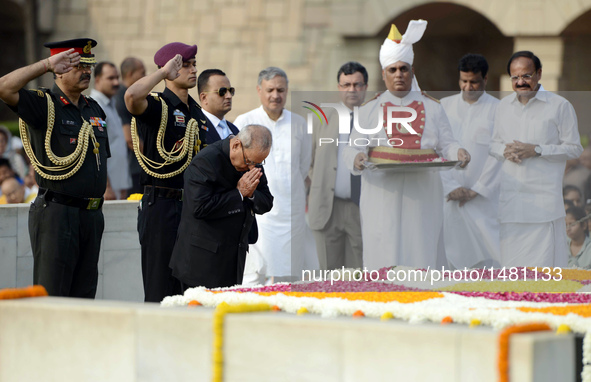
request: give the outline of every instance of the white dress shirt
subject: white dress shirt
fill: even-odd
[[[583,150],[580,141],[577,119],[573,106],[564,98],[541,88],[524,106],[519,100],[514,92],[500,101],[496,113],[493,138],[489,153],[503,163],[500,172],[500,203],[499,218],[501,223],[536,223],[549,222],[565,216],[562,194],[562,181],[567,160],[579,157]],[[537,145],[542,148],[542,156],[525,159],[519,164],[506,160],[503,155],[506,144],[515,141]]]
[[[471,188],[481,176],[484,165],[489,156],[488,150],[492,137],[495,113],[499,100],[485,92],[472,104],[465,101],[461,93],[441,99],[441,103],[449,120],[454,138],[470,153],[471,161],[465,169],[456,169],[441,172],[445,196],[459,187]]]
[[[464,168],[440,172],[443,185],[444,210],[444,241],[447,260],[457,269],[487,266],[497,266],[500,255],[499,225],[497,220],[498,208],[498,174],[498,161],[488,153],[493,131],[495,113],[499,100],[485,92],[475,102],[470,104],[464,100],[463,93],[441,99],[441,103],[449,119],[454,136],[471,155],[471,162]],[[472,189],[484,171],[486,165],[493,166],[494,178],[489,184],[491,188],[486,196],[482,194],[460,207],[459,201],[447,201],[446,198],[449,193],[460,187]]]
[[[215,128],[218,134],[222,140],[224,139],[232,133],[227,124],[226,125],[220,124],[221,120],[217,117],[204,109],[202,109],[203,114],[206,116]],[[225,121],[224,117],[223,121]]]

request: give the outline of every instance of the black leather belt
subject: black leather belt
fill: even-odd
[[[156,187],[148,186],[144,186],[144,194],[152,194],[153,191],[156,197],[171,199],[182,201],[183,193],[183,189],[176,189],[154,186]]]
[[[46,201],[79,208],[84,209],[93,210],[97,210],[101,208],[104,202],[104,198],[83,198],[65,194],[50,190],[41,188],[39,194],[44,196]]]

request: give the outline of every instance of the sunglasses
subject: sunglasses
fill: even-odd
[[[232,96],[234,96],[235,92],[235,88],[233,87],[228,88],[224,87],[222,87],[215,91],[204,91],[204,93],[217,93],[220,97],[224,97],[228,91],[229,91]]]

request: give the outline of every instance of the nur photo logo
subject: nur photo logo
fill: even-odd
[[[397,106],[388,106],[378,109],[377,124],[374,128],[365,128],[360,125],[359,120],[359,107],[355,106],[353,110],[353,128],[360,133],[370,135],[375,134],[385,127],[388,135],[392,134],[393,125],[398,125],[405,128],[407,132],[413,135],[418,135],[418,132],[411,127],[411,122],[415,121],[417,117],[417,111],[411,107]],[[351,119],[351,113],[347,107],[339,103],[321,103],[320,106],[308,101],[302,101],[313,106],[315,109],[303,105],[303,107],[313,112],[317,117],[322,125],[325,121],[328,126],[328,119],[323,108],[333,108],[337,111],[339,118],[339,134],[346,134],[350,133]],[[307,118],[307,133],[313,134],[313,114],[308,113]],[[393,116],[393,113],[409,113],[408,117]],[[385,109],[386,119],[385,124],[383,109]]]

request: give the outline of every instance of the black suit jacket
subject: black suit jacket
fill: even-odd
[[[170,264],[174,276],[188,286],[225,287],[241,284],[248,245],[248,235],[255,213],[260,214],[267,213],[273,206],[273,197],[269,191],[265,174],[261,176],[259,185],[254,193],[252,202],[249,198],[242,199],[236,186],[243,173],[236,170],[230,161],[230,138],[209,145],[197,154],[184,174],[184,188],[183,207],[177,237]]]
[[[208,145],[221,140],[221,138],[215,127],[213,125],[211,121],[205,115],[205,123],[207,127],[207,133],[206,138]],[[255,218],[248,236],[248,244],[255,244],[258,239],[258,226]],[[226,120],[227,124],[233,135],[237,135],[239,133],[239,129],[235,125],[230,122]]]

